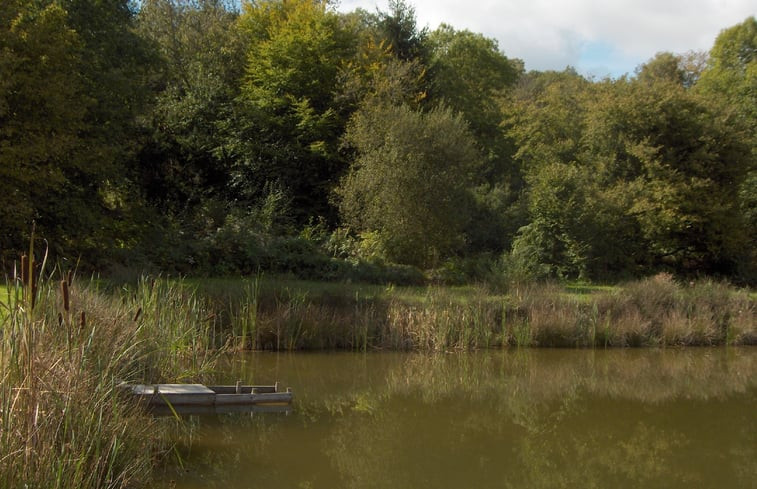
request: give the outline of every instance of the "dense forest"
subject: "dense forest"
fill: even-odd
[[[757,22],[753,16],[721,32],[709,52],[659,53],[630,75],[615,79],[587,79],[569,67],[561,72],[530,72],[493,39],[444,24],[433,30],[417,26],[413,7],[402,0],[391,0],[388,11],[339,13],[329,1],[311,0],[169,0],[4,0],[0,18],[0,245],[6,267],[28,245],[33,222],[53,258],[104,270],[149,270],[210,275],[284,271],[311,278],[402,282],[426,279],[459,282],[496,276],[614,281],[666,271],[683,277],[706,275],[754,284],[757,280]]]

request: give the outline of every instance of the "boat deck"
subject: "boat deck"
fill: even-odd
[[[259,386],[238,384],[234,385],[207,386],[200,384],[143,384],[130,386],[132,393],[141,401],[152,407],[157,406],[209,406],[213,407],[228,406],[235,406],[239,407],[250,406],[260,407],[265,406],[274,407],[291,405],[293,394],[290,389],[280,393],[278,384]]]

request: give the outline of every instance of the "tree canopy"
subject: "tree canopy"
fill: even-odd
[[[0,243],[5,258],[22,249],[33,220],[55,255],[82,255],[89,262],[206,273],[249,271],[264,264],[281,269],[312,265],[314,252],[357,260],[367,247],[386,261],[426,268],[486,257],[504,273],[611,280],[665,271],[686,275],[711,274],[745,282],[757,282],[757,22],[753,16],[722,31],[709,52],[657,53],[628,77],[591,80],[570,69],[560,72],[525,72],[523,61],[506,56],[507,47],[481,34],[443,24],[433,29],[418,26],[412,4],[391,0],[387,11],[339,13],[328,0],[145,0],[137,3],[126,0],[7,0],[0,12]],[[332,277],[335,266],[325,258],[319,262]]]

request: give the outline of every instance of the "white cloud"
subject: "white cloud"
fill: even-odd
[[[506,55],[523,59],[528,69],[562,69],[569,65],[577,67],[581,72],[591,72],[605,67],[615,75],[632,71],[638,65],[661,51],[680,53],[690,50],[709,50],[720,30],[741,22],[757,12],[754,0],[484,0],[474,2],[465,2],[449,0],[412,0],[408,2],[415,7],[419,25],[435,29],[442,21],[460,29],[468,29],[495,38]],[[343,0],[338,10],[351,11],[358,7],[374,12],[377,7],[387,11],[387,0]],[[587,58],[584,52],[586,46],[593,43],[612,47],[607,54],[612,57],[603,61]],[[587,62],[596,63],[587,67]]]

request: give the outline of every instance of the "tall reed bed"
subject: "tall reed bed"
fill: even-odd
[[[513,287],[507,296],[489,294],[485,288],[475,288],[462,295],[451,289],[430,286],[423,295],[396,293],[390,288],[384,293],[361,296],[360,291],[347,284],[320,294],[312,286],[300,287],[295,284],[281,284],[276,288],[256,286],[254,297],[242,297],[229,318],[232,331],[255,331],[244,344],[254,349],[290,350],[303,349],[378,349],[443,351],[515,346],[566,347],[605,347],[757,344],[756,308],[747,291],[710,280],[681,284],[668,275],[659,275],[611,289],[582,294],[570,293],[565,287],[555,284],[529,284]]]
[[[177,380],[200,375],[212,366],[213,357],[208,353],[212,335],[201,300],[167,281],[143,281],[134,289],[107,293],[97,290],[96,282],[77,280],[70,274],[55,273],[45,279],[44,267],[25,257],[20,268],[7,281],[0,304],[0,488],[112,488],[141,487],[149,484],[152,468],[163,451],[162,424],[144,413],[119,386],[122,382]]]

